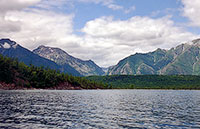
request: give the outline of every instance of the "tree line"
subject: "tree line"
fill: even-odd
[[[200,76],[190,75],[113,75],[111,76],[93,76],[87,77],[87,79],[99,82],[103,82],[108,84],[112,86],[112,88],[117,89],[200,89]]]
[[[65,83],[75,87],[79,87],[83,89],[106,89],[110,87],[106,84],[98,82],[98,83],[92,80],[87,80],[86,78],[82,77],[77,77],[64,73],[59,72],[61,71],[55,70],[41,66],[42,67],[37,67],[30,64],[29,66],[25,65],[24,63],[20,62],[16,59],[11,58],[0,55],[0,82],[4,82],[8,84],[15,84],[16,86],[20,86],[28,88],[39,88],[44,89],[58,86]]]

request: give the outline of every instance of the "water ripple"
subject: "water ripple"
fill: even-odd
[[[35,90],[33,91],[0,91],[0,128],[72,128],[106,128],[104,129],[113,128],[159,128],[165,129],[174,128],[200,128],[200,91],[195,91],[149,90],[93,90],[71,91],[61,91]]]

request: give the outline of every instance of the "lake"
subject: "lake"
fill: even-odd
[[[167,128],[165,129],[174,128],[200,128],[200,91],[186,90],[188,91],[182,90],[76,90],[69,91],[37,90],[30,90],[26,91],[0,91],[0,128],[72,128],[103,128],[108,129],[117,128],[115,129],[124,128]]]

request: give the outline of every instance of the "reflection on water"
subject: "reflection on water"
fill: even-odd
[[[200,128],[200,91],[183,91],[161,90],[92,90],[70,91],[44,91],[39,90],[35,91],[0,91],[0,128],[106,128],[104,129],[113,128],[167,128],[165,129],[174,128]]]

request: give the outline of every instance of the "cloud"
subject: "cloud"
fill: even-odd
[[[19,32],[21,29],[21,22],[15,19],[11,19],[7,17],[7,14],[11,12],[22,10],[30,6],[32,6],[38,3],[39,2],[41,1],[39,0],[9,0],[9,4],[8,5],[8,0],[1,0],[0,3],[0,24],[1,22],[0,27],[0,36],[2,37],[6,36],[11,33],[14,32]]]
[[[193,1],[189,0],[182,0],[183,6],[184,4],[183,10],[183,14],[184,16],[189,18],[191,22],[191,25],[200,27],[200,0],[191,0]]]
[[[74,7],[73,1],[74,2],[76,1],[72,0],[42,0],[36,5],[34,6],[38,8],[39,8],[39,9],[51,11],[53,10],[54,11],[58,11],[62,12],[63,10],[67,9],[71,8],[70,9]]]
[[[63,36],[65,38],[71,39],[71,41],[73,41],[75,36],[74,37],[72,33],[73,31],[73,25],[72,20],[74,16],[73,14],[66,15],[53,12],[48,10],[48,11],[42,10],[46,7],[44,7],[45,4],[49,7],[53,6],[53,4],[58,3],[55,5],[58,5],[64,2],[66,2],[66,0],[61,0],[57,2],[50,0],[9,0],[9,5],[7,0],[1,0],[0,3],[0,36],[1,38],[5,38],[5,37],[13,39],[22,45],[30,49],[32,49],[42,44],[53,44],[56,46],[60,46],[57,44],[59,40],[63,40]],[[29,8],[30,6],[41,7],[40,9]],[[42,6],[43,8],[41,11]],[[48,4],[46,3],[49,2]]]
[[[97,4],[102,3],[105,5],[108,5],[114,3],[114,0],[78,0],[81,2],[92,2]]]
[[[119,10],[123,9],[123,7],[115,4],[111,4],[107,5],[107,7],[113,10]]]
[[[98,4],[102,4],[102,5],[107,7],[108,8],[112,9],[113,10],[123,10],[124,8],[125,7],[115,4],[114,0],[78,0],[81,2],[93,3]]]
[[[181,28],[177,27],[174,26],[174,22],[168,17],[158,18],[160,19],[153,19],[148,17],[144,17],[136,16],[126,20],[115,20],[114,21],[112,17],[103,17],[87,22],[85,26],[82,30],[82,32],[86,33],[86,34],[96,38],[102,38],[115,39],[127,42],[134,41],[139,41],[145,39],[149,40],[169,36],[173,34],[177,34],[182,33],[180,34],[186,33]]]
[[[121,59],[137,52],[147,52],[152,51],[159,47],[162,48],[171,48],[182,42],[188,41],[196,38],[198,36],[186,31],[182,28],[175,26],[174,22],[168,17],[164,17],[155,19],[148,17],[135,16],[126,20],[116,20],[112,17],[100,17],[87,22],[81,30],[84,35],[75,35],[73,29],[73,22],[74,14],[63,14],[51,9],[53,6],[55,1],[43,0],[45,1],[33,0],[25,0],[21,3],[19,2],[23,0],[13,0],[13,2],[19,1],[15,3],[18,7],[11,8],[11,5],[3,9],[5,13],[0,14],[0,38],[10,38],[29,49],[33,49],[41,45],[46,45],[54,47],[58,47],[66,51],[70,54],[76,57],[87,60],[87,59],[91,59],[101,66],[108,66],[116,64]],[[79,0],[79,1],[99,3],[106,5],[116,4],[111,0]],[[67,2],[63,0],[57,3],[58,5]],[[33,5],[37,8],[27,8]],[[53,3],[47,5],[48,1]],[[0,7],[4,4],[0,4]]]
[[[11,30],[9,33],[5,31],[0,34],[1,37],[9,37],[13,39],[15,39],[19,42],[24,46],[32,49],[37,46],[41,44],[52,44],[57,45],[58,42],[59,44],[59,40],[68,37],[73,31],[73,27],[72,23],[73,15],[67,15],[44,11],[38,10],[33,10],[29,11],[16,11],[7,13],[5,17],[6,20],[12,22],[14,27],[17,28],[17,29],[13,31]],[[10,28],[14,28],[13,27],[8,25],[4,27]]]
[[[37,3],[41,1],[39,0],[9,0],[9,2],[8,4],[8,0],[1,0],[0,3],[0,12],[2,13],[6,13],[7,11],[14,10],[20,10],[24,8],[28,7]]]
[[[124,12],[126,14],[127,14],[135,10],[137,8],[134,6],[129,7],[131,8],[126,8],[122,6],[115,3],[115,0],[77,0],[80,2],[90,3],[101,4],[104,6],[106,6],[106,7],[115,11],[116,10],[120,10]]]
[[[100,48],[102,52],[106,52],[101,56],[105,59],[98,60],[96,59],[95,61],[103,66],[107,66],[110,64],[115,64],[121,59],[137,52],[147,52],[152,51],[158,48],[163,48],[168,49],[174,47],[182,42],[185,42],[198,37],[191,33],[186,31],[182,28],[175,26],[173,21],[168,17],[164,17],[156,19],[153,19],[149,17],[144,17],[136,16],[126,20],[115,20],[111,17],[102,17],[88,22],[82,30],[86,37],[91,39],[87,43],[91,45],[96,45],[96,48]]]

